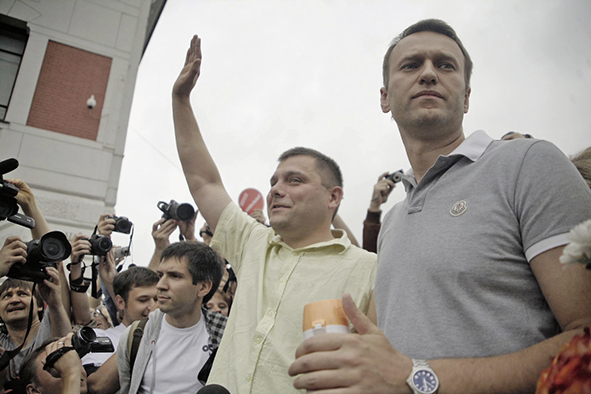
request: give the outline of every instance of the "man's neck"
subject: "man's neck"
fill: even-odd
[[[190,313],[185,314],[165,313],[164,319],[166,319],[167,323],[176,328],[187,328],[195,325],[200,321],[202,314],[200,307]],[[198,304],[201,305],[201,303]]]
[[[402,138],[404,143],[408,158],[413,170],[417,182],[418,184],[425,174],[433,165],[439,156],[444,155],[448,155],[456,149],[465,139],[462,129],[441,139],[435,140],[421,140],[410,137],[401,131]]]
[[[24,341],[27,328],[27,321],[23,321],[16,324],[7,324],[6,327],[9,335],[13,343],[18,346]],[[34,319],[26,342],[22,348],[26,348],[33,340],[37,334],[40,327],[40,322],[38,319]]]
[[[297,249],[312,245],[317,243],[330,241],[330,240],[334,239],[330,227],[317,231],[311,234],[307,234],[303,236],[299,234],[280,234],[282,241],[293,249]]]

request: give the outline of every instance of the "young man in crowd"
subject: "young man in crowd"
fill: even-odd
[[[224,386],[233,394],[248,393],[283,393],[294,391],[287,369],[301,340],[304,304],[322,300],[341,297],[344,292],[350,292],[362,310],[367,313],[374,285],[377,256],[353,246],[342,230],[331,231],[331,225],[343,196],[342,174],[337,164],[324,154],[308,148],[295,148],[281,154],[277,168],[270,180],[271,188],[267,196],[268,217],[272,228],[263,225],[245,213],[232,201],[223,184],[217,168],[204,142],[190,103],[190,95],[200,74],[201,56],[200,39],[195,35],[188,50],[185,65],[173,87],[173,114],[178,152],[191,193],[200,211],[214,234],[211,245],[223,255],[236,271],[239,285],[229,318],[228,326],[209,381]]]
[[[148,317],[149,313],[156,307],[156,285],[159,279],[157,274],[153,271],[145,267],[139,267],[135,266],[128,269],[116,275],[113,284],[114,293],[115,297],[114,300],[119,312],[122,316],[122,323],[106,330],[95,329],[97,336],[106,336],[110,338],[115,349],[117,349],[120,337],[124,330],[134,322]],[[105,362],[113,353],[90,353],[82,358],[83,364],[89,373],[93,372]]]
[[[353,393],[501,393],[534,392],[541,372],[564,344],[591,324],[591,286],[591,273],[582,266],[564,268],[559,262],[570,228],[591,217],[591,192],[566,156],[550,143],[533,139],[495,141],[481,130],[465,138],[462,125],[469,106],[472,60],[453,29],[440,20],[424,20],[411,26],[392,42],[384,59],[384,85],[381,89],[381,106],[384,113],[391,113],[398,126],[412,169],[402,177],[408,197],[386,214],[378,241],[378,272],[375,291],[378,321],[378,328],[358,311],[349,297],[343,299],[345,309],[360,335],[315,336],[300,346],[290,373],[297,376],[295,387],[312,391],[337,389]]]
[[[117,354],[121,392],[133,394],[140,392],[169,393],[193,393],[198,391],[205,383],[226,324],[226,317],[221,314],[202,308],[203,300],[207,302],[217,289],[222,276],[223,262],[212,249],[202,243],[187,241],[172,244],[163,250],[157,272],[160,279],[157,285],[158,309],[150,314],[132,366],[128,345],[128,337],[132,334],[129,327],[120,338]]]

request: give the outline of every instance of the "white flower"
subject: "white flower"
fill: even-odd
[[[560,259],[560,262],[564,264],[575,263],[591,264],[591,219],[576,226],[569,232],[568,237],[571,242],[566,246]]]

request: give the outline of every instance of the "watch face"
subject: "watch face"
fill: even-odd
[[[438,386],[438,382],[437,378],[433,373],[428,370],[419,370],[413,375],[412,380],[414,385],[416,389],[420,391],[421,393],[430,394],[435,392]]]

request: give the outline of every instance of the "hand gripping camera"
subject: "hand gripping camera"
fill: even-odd
[[[17,168],[19,164],[17,160],[13,158],[0,162],[0,220],[8,219],[11,222],[31,229],[35,227],[35,222],[33,218],[18,213],[19,208],[15,197],[18,193],[18,188],[12,184],[4,180],[2,176],[7,173],[12,171]]]
[[[43,282],[44,279],[50,279],[49,275],[45,272],[45,268],[49,266],[55,267],[55,262],[66,259],[71,253],[71,245],[64,233],[58,231],[54,231],[46,234],[38,240],[32,240],[26,243],[27,247],[27,258],[25,263],[21,265],[15,263],[10,269],[7,276],[12,278],[35,282]]]
[[[186,222],[191,220],[195,216],[195,211],[191,204],[187,203],[179,203],[172,199],[168,204],[162,201],[158,202],[157,206],[163,213],[162,218],[165,218],[167,220],[174,219]]]

